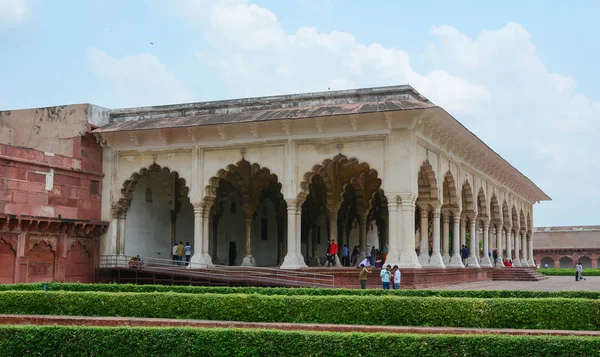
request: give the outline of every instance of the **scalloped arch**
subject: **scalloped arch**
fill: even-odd
[[[417,201],[427,203],[439,201],[438,192],[438,186],[437,181],[434,170],[428,160],[425,160],[422,164],[419,170],[418,175],[418,196]]]
[[[449,169],[444,176],[443,186],[442,190],[443,195],[442,199],[443,201],[443,205],[455,208],[458,208],[458,197],[455,180]]]
[[[488,207],[485,193],[483,189],[484,188],[480,188],[477,195],[477,209],[478,217],[483,219],[488,218]]]
[[[230,164],[224,169],[220,169],[215,176],[213,176],[208,180],[208,184],[205,189],[205,200],[213,200],[217,197],[219,184],[223,179],[229,182],[237,189],[238,189],[242,199],[242,203],[252,207],[258,205],[262,191],[274,182],[281,192],[281,185],[278,180],[278,176],[272,173],[270,169],[262,166],[256,163],[251,163],[243,159],[234,164]]]
[[[121,195],[118,202],[119,209],[120,208],[124,214],[128,209],[131,203],[133,196],[133,192],[142,177],[149,177],[154,174],[158,176],[167,194],[169,202],[171,204],[176,197],[187,197],[189,194],[189,189],[184,178],[179,177],[178,173],[165,166],[164,167],[155,163],[146,168],[143,168],[131,175],[130,178],[123,183],[120,193]],[[163,176],[172,176],[176,183],[175,188],[175,192],[172,192],[170,184],[163,179]]]
[[[493,193],[490,202],[490,213],[492,222],[499,227],[502,223],[502,214],[497,197],[495,193]]]
[[[473,218],[475,206],[474,205],[473,191],[470,184],[467,179],[463,184],[461,192],[462,202],[462,211],[468,218]]]
[[[313,184],[313,178],[316,176],[320,176],[326,189],[326,194],[327,202],[336,202],[338,199],[341,203],[342,196],[335,197],[334,186],[334,178],[330,176],[327,171],[332,165],[339,164],[344,168],[351,167],[359,172],[359,175],[364,172],[373,172],[378,174],[377,170],[371,168],[371,166],[366,162],[359,161],[358,159],[353,157],[349,158],[341,153],[332,158],[325,159],[321,164],[313,166],[312,170],[304,174],[303,179],[300,184],[300,191],[297,198],[302,201],[306,200],[310,192],[310,185]],[[345,181],[337,194],[343,194],[346,185],[350,182],[353,177],[357,177],[356,175],[352,175]]]

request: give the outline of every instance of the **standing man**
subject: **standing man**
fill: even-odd
[[[178,265],[182,265],[183,258],[185,251],[184,246],[182,241],[180,241],[176,251],[177,257]]]
[[[192,247],[189,242],[186,242],[184,249],[186,261],[186,266],[188,266],[190,262],[192,253]]]
[[[396,264],[393,268],[394,276],[394,280],[393,289],[395,290],[399,290],[400,288],[401,274],[398,266]]]
[[[367,274],[372,272],[363,264],[360,264],[360,268],[361,270],[359,274],[359,280],[361,285],[361,289],[366,289],[367,281]]]
[[[582,273],[583,269],[581,264],[579,261],[576,265],[576,281],[581,281],[582,279]]]
[[[173,265],[177,265],[178,259],[177,251],[178,247],[177,243],[175,242],[173,247],[172,248],[172,257]]]
[[[494,267],[498,266],[497,265],[498,261],[498,250],[496,249],[494,249],[492,255],[493,253]]]
[[[349,266],[349,249],[345,243],[342,249],[342,266],[346,267]]]
[[[380,275],[382,283],[383,289],[385,290],[389,290],[390,288],[391,272],[388,270],[392,268],[390,267],[392,266],[388,265],[386,267],[381,270]]]
[[[335,258],[338,253],[338,246],[335,241],[336,240],[331,240],[331,242],[329,246],[328,256],[329,260],[328,267],[332,264],[335,266],[336,265],[335,260]]]
[[[462,245],[461,253],[461,257],[463,261],[463,263],[466,267],[468,265],[468,261],[469,251],[465,246],[466,245]]]

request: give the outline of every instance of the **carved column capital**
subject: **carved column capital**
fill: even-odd
[[[415,203],[417,199],[418,195],[413,193],[400,193],[399,196],[401,201],[401,205],[409,205],[413,206]]]

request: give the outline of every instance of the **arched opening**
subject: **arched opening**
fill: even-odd
[[[353,158],[348,158],[343,155],[337,155],[332,159],[328,159],[304,175],[299,198],[302,202],[302,252],[310,266],[324,265],[329,241],[335,238],[339,247],[336,262],[346,265],[355,265],[373,253],[374,261],[383,261],[387,247],[387,220],[387,201],[381,187],[382,183],[377,171]],[[343,257],[344,247],[348,250],[348,258],[345,262]]]
[[[472,188],[468,180],[466,180],[463,185],[461,190],[462,206],[461,218],[464,223],[464,230],[465,234],[461,234],[461,249],[464,245],[470,252],[474,250],[474,246],[471,246],[472,228],[472,224],[475,220],[475,205]]]
[[[502,247],[501,234],[496,234],[502,230],[502,214],[496,194],[492,194],[492,197],[490,201],[490,229],[493,227],[494,229],[494,234],[492,237],[492,232],[490,231],[490,246],[492,250],[496,250],[499,258],[502,258]]]
[[[573,268],[574,266],[573,260],[569,257],[565,257],[567,256],[563,257],[559,260],[560,268]]]
[[[86,247],[77,241],[69,246],[66,259],[65,282],[91,282],[93,279],[93,268],[91,264],[92,263],[90,255]]]
[[[438,266],[443,266],[442,259],[439,251],[439,247],[435,247],[436,253],[434,261],[430,260],[434,253],[433,230],[433,208],[439,206],[438,187],[434,170],[427,159],[421,166],[418,173],[418,196],[416,202],[419,208],[415,215],[415,231],[418,231],[418,238],[414,238],[418,241],[416,248],[419,258],[419,263],[423,266],[431,265]]]
[[[193,242],[194,222],[193,208],[188,197],[189,190],[184,179],[179,177],[178,172],[173,172],[168,168],[153,164],[147,168],[133,174],[123,185],[119,202],[122,212],[125,217],[125,241],[123,254],[130,256],[138,255],[149,258],[172,259],[172,247],[177,243]]]
[[[548,268],[554,268],[554,260],[550,257],[544,257],[541,261],[541,267],[546,267],[546,263],[548,266]]]
[[[29,252],[28,273],[28,282],[39,282],[54,281],[54,269],[55,253],[52,247],[45,241],[41,241],[33,246]]]
[[[7,284],[14,283],[15,263],[16,253],[10,244],[0,239],[0,284]]]
[[[592,260],[587,256],[583,256],[578,259],[579,264],[580,262],[582,266],[584,268],[592,268]]]
[[[441,239],[442,243],[442,249],[443,261],[445,265],[457,266],[461,266],[460,253],[460,239],[455,245],[454,237],[460,238],[460,228],[456,231],[455,219],[460,218],[457,213],[461,211],[458,204],[458,198],[455,180],[451,172],[448,170],[444,176],[444,180],[442,186],[442,218],[443,226]]]
[[[284,250],[285,226],[287,218],[286,213],[286,204],[281,193],[281,185],[278,181],[278,177],[268,169],[243,159],[234,165],[229,165],[225,170],[221,170],[209,180],[209,184],[206,190],[208,200],[213,202],[209,215],[209,249],[214,264],[235,266],[241,265],[271,267],[279,265],[282,261]]]

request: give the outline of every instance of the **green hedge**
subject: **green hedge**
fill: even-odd
[[[600,352],[600,338],[585,337],[482,335],[427,335],[364,333],[344,333],[235,329],[148,328],[51,327],[47,326],[0,326],[0,345],[4,356],[32,355],[41,356],[112,356],[116,357],[147,356],[374,356],[419,356],[423,357],[454,356],[519,356],[523,357],[538,356],[597,356]]]
[[[576,272],[575,268],[542,268],[537,271],[545,275],[552,276],[575,276],[575,272]],[[584,268],[583,273],[583,277],[590,276],[600,276],[600,268]]]
[[[600,292],[584,291],[530,291],[508,290],[395,290],[369,289],[364,290],[356,289],[331,289],[309,288],[272,288],[250,287],[216,287],[194,286],[146,285],[122,284],[92,284],[70,283],[49,283],[47,287],[50,291],[87,291],[110,292],[169,292],[199,294],[211,293],[220,294],[251,294],[274,295],[301,295],[324,296],[340,295],[361,296],[385,296],[430,297],[434,296],[441,297],[488,298],[573,298],[600,299]],[[37,291],[42,290],[42,283],[32,284],[8,284],[0,285],[0,291]]]
[[[253,294],[226,294],[129,293],[83,292],[37,292],[5,291],[0,293],[0,314],[72,315],[77,316],[114,316],[267,322],[316,323],[382,325],[471,327],[476,328],[512,328],[590,330],[600,330],[600,300],[582,299],[515,299],[511,298],[497,299],[474,299],[464,298],[373,296],[272,296]]]

